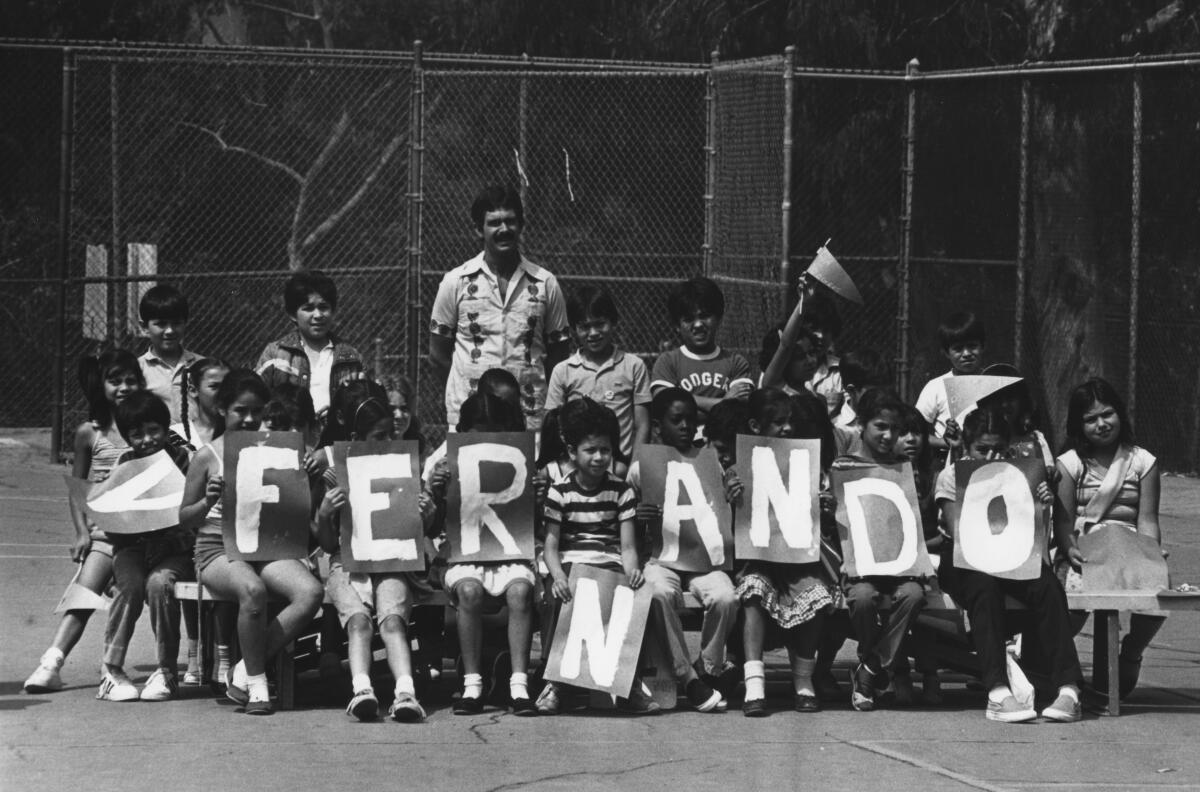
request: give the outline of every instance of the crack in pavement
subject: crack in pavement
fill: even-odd
[[[937,774],[970,787],[988,792],[1011,792],[1010,788],[995,785],[983,780],[957,772],[925,760],[865,742],[842,740],[838,742],[924,770]]]
[[[509,790],[523,788],[535,784],[550,781],[589,776],[603,777],[608,776],[618,776],[654,767],[688,761],[684,758],[660,760],[632,767],[609,770],[592,770],[553,774],[504,784],[484,790],[484,792],[502,792]]]
[[[478,729],[499,724],[500,719],[505,713],[497,713],[489,716],[489,720],[484,723],[477,723],[469,727],[468,732],[478,739],[482,744],[489,744],[489,740],[479,733]]]

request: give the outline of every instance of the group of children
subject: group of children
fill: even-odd
[[[347,713],[368,721],[382,709],[370,676],[372,636],[378,627],[395,687],[387,713],[397,721],[421,720],[408,633],[414,604],[440,586],[454,607],[463,686],[452,711],[475,714],[484,707],[485,621],[498,610],[506,616],[508,702],[516,716],[552,715],[579,701],[571,687],[533,681],[532,637],[540,621],[543,661],[548,655],[560,607],[571,598],[570,570],[576,564],[612,569],[653,594],[642,657],[662,657],[693,710],[719,713],[739,691],[744,716],[767,715],[764,651],[787,649],[797,712],[815,712],[831,696],[847,696],[832,675],[832,661],[848,636],[859,646],[848,697],[854,710],[871,710],[886,689],[899,705],[914,700],[908,657],[923,674],[922,697],[939,703],[938,662],[910,638],[930,587],[941,588],[966,610],[987,696],[986,718],[1007,723],[1033,720],[1039,713],[1008,686],[1005,643],[1019,629],[1024,661],[1055,693],[1040,715],[1063,723],[1079,720],[1082,676],[1072,637],[1083,622],[1068,611],[1066,591],[1085,563],[1076,542],[1099,525],[1118,525],[1161,541],[1158,523],[1158,470],[1152,455],[1136,446],[1121,397],[1102,379],[1081,384],[1069,398],[1065,453],[1055,459],[1041,433],[1028,390],[1021,381],[984,399],[959,425],[949,413],[945,384],[950,377],[985,373],[1014,374],[1010,367],[983,368],[984,328],[972,314],[951,315],[938,330],[951,370],[927,384],[913,407],[890,391],[887,364],[870,348],[836,356],[837,311],[805,280],[795,311],[765,335],[757,384],[747,361],[717,343],[725,302],[716,283],[699,276],[674,287],[666,308],[683,344],[659,356],[650,373],[639,357],[615,347],[618,309],[606,290],[584,286],[566,305],[577,351],[551,371],[535,483],[540,551],[535,562],[446,564],[444,525],[451,474],[444,446],[424,454],[419,504],[430,562],[428,573],[350,573],[341,565],[338,519],[347,497],[330,461],[337,440],[422,439],[407,382],[391,393],[370,379],[357,352],[333,335],[337,287],[320,272],[297,272],[286,284],[283,303],[296,328],[266,348],[255,369],[234,368],[182,348],[187,302],[172,286],[155,286],[139,306],[150,349],[138,359],[122,349],[83,359],[80,372],[90,414],[75,434],[74,476],[98,483],[121,461],[166,450],[187,477],[178,526],[149,534],[105,536],[74,506],[72,558],[81,565],[75,582],[94,592],[115,591],[106,622],[100,700],[173,699],[180,684],[200,684],[194,611],[183,610],[189,660],[181,681],[176,677],[182,625],[172,585],[195,576],[219,597],[236,602],[236,623],[218,624],[217,662],[228,695],[252,714],[270,713],[266,661],[308,627],[327,595],[345,631],[353,694]],[[736,439],[739,434],[820,440],[821,560],[807,565],[735,560],[733,572],[680,573],[650,552],[647,537],[663,517],[662,505],[644,500],[638,448],[660,443],[689,458],[711,445],[724,469],[725,496],[734,510],[744,506]],[[222,539],[223,432],[263,430],[304,432],[313,494],[312,544],[330,557],[324,584],[304,560],[251,563],[229,558]],[[952,550],[958,517],[953,460],[1011,458],[1043,459],[1048,475],[1037,494],[1053,521],[1057,559],[1032,580],[1009,580],[954,567]],[[936,578],[845,577],[829,475],[838,469],[910,462],[928,548],[939,560]],[[451,432],[512,432],[526,429],[519,385],[510,372],[494,368],[482,377]],[[70,608],[25,689],[35,693],[61,689],[60,669],[92,611]],[[129,637],[148,602],[159,665],[139,691],[123,668]],[[1121,693],[1134,689],[1143,651],[1163,622],[1159,617],[1138,615],[1120,650]],[[690,655],[680,615],[685,591],[704,604],[699,656]],[[660,708],[638,675],[619,707],[637,714]],[[1027,605],[1023,624],[1008,623],[1006,595]],[[235,633],[241,659],[231,663],[229,636]]]

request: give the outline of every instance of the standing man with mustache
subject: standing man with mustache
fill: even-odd
[[[549,370],[568,356],[568,324],[564,298],[555,276],[522,256],[519,243],[524,221],[522,201],[517,191],[505,186],[491,186],[482,190],[471,206],[471,217],[484,246],[480,254],[445,274],[434,301],[431,320],[430,358],[440,375],[446,377],[445,400],[449,427],[457,425],[461,403],[476,389],[479,378],[488,369],[503,368],[514,374],[521,386],[521,403],[528,429],[540,429]]]

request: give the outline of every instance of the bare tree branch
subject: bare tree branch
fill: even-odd
[[[209,135],[217,142],[221,150],[244,155],[261,163],[285,173],[303,187],[305,179],[301,174],[287,164],[243,147],[228,144],[224,139],[220,129],[214,130],[189,122],[179,122],[181,126],[188,127]]]
[[[315,15],[305,14],[287,8],[260,2],[255,2],[252,0],[243,0],[244,5],[255,7],[304,21],[317,22],[321,22],[321,18]]]
[[[1127,45],[1141,37],[1151,35],[1174,20],[1184,12],[1185,8],[1184,3],[1180,0],[1173,0],[1151,16],[1141,22],[1132,30],[1128,31],[1121,36],[1122,43]]]
[[[300,254],[306,246],[299,243],[300,227],[308,200],[308,188],[317,174],[322,170],[345,135],[349,127],[350,121],[349,111],[343,111],[330,136],[300,182],[300,191],[294,211],[291,231],[287,246],[290,264],[294,268],[300,267]]]

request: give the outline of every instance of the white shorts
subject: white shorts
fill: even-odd
[[[479,583],[487,594],[496,597],[503,597],[509,587],[519,582],[524,581],[533,586],[536,580],[529,563],[500,563],[492,564],[450,564],[445,574],[443,586],[453,604],[457,604],[457,587],[461,582],[472,581]]]

